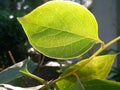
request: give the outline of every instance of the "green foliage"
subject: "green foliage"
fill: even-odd
[[[75,77],[68,77],[58,82],[57,83],[57,89],[54,90],[119,90],[120,88],[120,83],[118,82],[108,80],[100,79],[94,79],[87,81],[83,81],[82,84],[83,85],[79,84],[78,86],[78,82]],[[84,88],[80,89],[82,88],[80,86],[84,86]]]
[[[86,82],[84,82],[84,85],[86,89],[84,90],[119,90],[120,88],[120,83],[118,82],[107,80],[98,79],[94,79]]]
[[[69,77],[68,77],[56,83],[56,88],[55,86],[56,89],[54,90],[85,90],[83,86],[84,85],[82,85],[80,80],[77,80],[77,78],[72,76],[71,76]]]
[[[105,79],[108,75],[112,66],[112,65],[114,61],[114,57],[115,59],[116,55],[104,55],[102,56],[97,56],[94,58],[89,62],[89,59],[81,60],[83,61],[79,62],[76,64],[72,66],[71,66],[68,68],[66,70],[61,76],[63,76],[69,73],[70,73],[70,72],[75,70],[75,71],[78,75],[80,79],[80,80],[84,80],[99,79]]]
[[[72,2],[64,2],[52,1],[50,2],[45,4],[40,7],[36,8],[34,11],[27,15],[21,18],[18,18],[19,21],[22,25],[28,37],[31,44],[38,50],[42,53],[50,57],[52,57],[60,59],[64,59],[76,57],[80,57],[82,55],[91,48],[94,44],[99,43],[101,42],[98,37],[98,28],[97,23],[94,17],[87,9],[80,5]],[[67,5],[67,9],[66,7]]]
[[[22,77],[24,75],[19,72],[19,70],[20,70],[26,66],[27,63],[28,67],[28,68],[30,72],[33,72],[37,66],[37,65],[30,60],[28,59],[25,60],[20,62],[8,68],[1,72],[0,73],[0,83],[8,83],[9,81],[9,83],[17,79],[18,78]],[[18,83],[20,83],[19,81]]]
[[[113,63],[116,56],[116,54],[110,55],[102,55],[98,56],[102,51],[117,41],[120,40],[120,37],[118,37],[106,44],[105,44],[98,38],[97,23],[93,15],[86,9],[82,6],[73,2],[67,1],[51,1],[37,8],[27,15],[21,18],[17,18],[22,25],[26,34],[27,35],[30,42],[33,46],[35,48],[40,52],[50,57],[58,59],[65,59],[78,57],[84,54],[97,43],[101,43],[101,46],[91,57],[78,62],[74,65],[70,66],[56,79],[45,83],[41,90],[44,90],[54,84],[56,84],[55,89],[56,90],[119,90],[120,88],[120,83],[114,81],[106,80],[106,78],[108,74],[109,73]],[[28,70],[24,67],[23,72],[23,73],[29,76],[28,74]],[[35,78],[36,79],[32,74],[31,77]]]

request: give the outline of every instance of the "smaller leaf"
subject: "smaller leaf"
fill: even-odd
[[[83,81],[82,84],[83,85],[85,89],[86,90],[120,90],[120,83],[115,81],[107,80],[97,79],[93,79],[88,81]],[[56,83],[57,85],[58,90],[84,90],[84,89],[82,89],[80,85],[74,76],[70,76],[61,80]],[[54,90],[56,90],[55,88]]]
[[[105,79],[109,73],[111,68],[114,61],[114,59],[116,55],[104,55],[102,56],[98,56],[94,58],[90,61],[88,60],[90,59],[86,59],[82,61],[81,61],[76,64],[72,66],[67,69],[66,70],[61,76],[61,77],[65,75],[74,71],[79,75],[80,80],[84,80],[99,79]]]
[[[28,66],[29,71],[32,72],[34,71],[37,66],[35,63],[28,59],[25,60],[20,62],[10,67],[9,67],[3,71],[1,72],[0,73],[0,83],[7,83],[16,79],[17,78],[19,78],[23,76],[24,75],[19,72],[19,70],[23,67],[25,67],[23,66],[27,64]]]

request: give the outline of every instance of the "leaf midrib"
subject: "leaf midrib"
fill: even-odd
[[[69,33],[78,35],[82,37],[92,39],[96,41],[96,42],[100,42],[100,40],[95,38],[90,37],[81,35],[76,33],[66,31],[66,30],[53,27],[49,26],[41,25],[35,23],[32,23],[28,21],[25,19],[24,18],[24,22],[26,22],[31,25],[35,25],[38,26],[39,25],[39,27],[42,27],[54,29],[61,31],[63,31]]]

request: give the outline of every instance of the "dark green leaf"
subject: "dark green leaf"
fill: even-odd
[[[28,66],[29,71],[33,72],[35,69],[37,65],[32,62],[33,61],[26,59],[28,60],[25,60],[14,65],[8,68],[1,72],[0,73],[0,83],[6,83],[11,81],[17,78],[19,78],[23,76],[23,74],[18,71],[27,64]]]
[[[120,83],[115,81],[105,80],[96,79],[92,80],[84,82],[85,90],[120,90]]]

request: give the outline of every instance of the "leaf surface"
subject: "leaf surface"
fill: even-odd
[[[98,26],[95,18],[92,13],[87,10],[86,8],[79,4],[69,1],[50,1],[45,4],[41,6],[40,6],[27,15],[21,18],[18,18],[19,21],[22,25],[26,34],[27,34],[29,40],[33,47],[37,49],[40,52],[45,55],[53,58],[64,59],[79,57],[81,55],[82,55],[88,51],[94,44],[99,43],[101,42],[98,37]]]
[[[79,82],[75,77],[69,76],[71,77],[68,77],[60,81],[59,80],[56,84],[57,86],[58,87],[53,90],[85,90],[81,88],[83,88],[81,82],[80,84],[80,80]]]
[[[120,83],[115,81],[107,80],[98,79],[94,79],[83,83],[84,87],[85,85],[85,90],[120,90]]]
[[[10,67],[9,67],[1,72],[0,73],[0,83],[7,83],[12,81],[23,76],[23,74],[18,71],[27,64],[28,66],[28,70],[29,68],[30,72],[33,72],[37,66],[35,63],[28,59],[25,60],[20,62]]]
[[[57,83],[57,88],[59,89],[53,89],[56,90],[120,90],[120,83],[115,81],[108,80],[102,79],[94,79],[87,81],[82,82],[82,84],[85,89],[82,89],[80,85],[79,86],[78,82],[75,77],[69,76],[71,77],[68,77],[62,80],[57,82],[56,85]]]
[[[76,73],[77,73],[80,79],[80,80],[84,80],[99,79],[105,79],[108,75],[111,69],[113,63],[116,56],[116,54],[112,55],[106,55],[94,57],[90,62],[89,59],[84,59],[86,60],[81,61],[76,64],[72,66],[71,66],[67,69],[66,70],[61,76],[61,77],[77,69]]]

